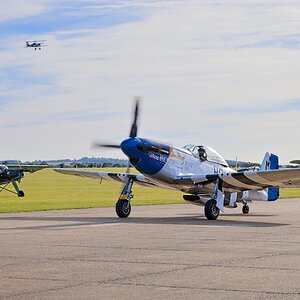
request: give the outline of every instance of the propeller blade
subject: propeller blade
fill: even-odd
[[[92,143],[91,147],[94,148],[115,148],[119,149],[120,147],[120,145],[118,144],[114,144],[98,143]]]
[[[139,107],[140,97],[135,97],[135,105],[133,122],[132,123],[130,132],[129,137],[134,138],[137,136],[137,126],[139,111]],[[95,142],[91,144],[91,148],[112,148],[119,149],[121,148],[120,144],[115,144],[100,142]],[[128,169],[127,174],[129,170],[129,167],[128,166],[127,171]]]
[[[137,122],[138,118],[139,108],[140,97],[139,97],[134,98],[136,99],[136,103],[134,113],[134,117],[130,132],[129,137],[133,138],[137,136]]]

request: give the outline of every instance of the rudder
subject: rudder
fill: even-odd
[[[264,158],[260,168],[260,171],[271,170],[279,169],[279,159],[277,155],[267,152]],[[266,190],[268,194],[268,201],[274,201],[278,199],[279,197],[279,188],[273,187],[271,188],[267,188]]]

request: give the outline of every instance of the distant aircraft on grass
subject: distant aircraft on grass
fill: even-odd
[[[113,180],[123,182],[123,187],[116,205],[116,213],[121,218],[127,218],[131,212],[132,188],[134,183],[144,186],[165,188],[178,190],[184,192],[183,199],[195,205],[204,205],[204,212],[207,219],[214,220],[218,218],[220,211],[224,211],[224,207],[236,208],[238,202],[243,203],[242,212],[246,215],[249,211],[248,202],[254,200],[275,201],[279,196],[279,188],[285,188],[300,187],[300,168],[280,170],[278,168],[278,156],[267,152],[259,170],[238,172],[230,168],[225,160],[213,149],[207,146],[189,144],[182,148],[148,139],[137,137],[137,123],[139,107],[139,101],[137,99],[134,114],[134,118],[129,137],[119,144],[106,144],[100,143],[93,145],[97,147],[119,148],[128,156],[129,161],[126,173],[108,172],[101,172],[86,170],[53,169],[58,172],[97,179]],[[129,163],[133,165],[141,174],[129,174]]]
[[[15,194],[19,197],[24,197],[25,195],[23,191],[19,189],[17,182],[18,182],[19,184],[24,176],[24,172],[28,172],[32,173],[45,168],[48,168],[48,165],[28,165],[10,164],[6,163],[8,164],[0,164],[0,193],[4,190]],[[11,182],[13,186],[15,190],[16,191],[13,191],[7,188],[7,187]]]

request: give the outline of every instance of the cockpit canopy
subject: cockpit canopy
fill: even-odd
[[[228,166],[227,162],[223,159],[221,155],[216,152],[215,150],[208,146],[198,146],[191,144],[189,144],[183,147],[183,148],[191,152],[193,155],[194,156],[198,158],[202,161],[206,161],[215,163],[220,164],[224,166],[228,167]]]

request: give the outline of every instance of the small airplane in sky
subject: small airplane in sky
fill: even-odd
[[[224,211],[224,207],[235,208],[239,202],[243,204],[242,211],[245,215],[249,213],[249,207],[247,203],[253,200],[270,201],[278,200],[279,194],[279,188],[291,188],[300,187],[300,168],[294,169],[279,169],[278,156],[267,152],[259,170],[238,172],[230,168],[225,160],[215,150],[208,146],[190,144],[181,148],[176,146],[148,139],[137,137],[137,123],[139,107],[139,100],[137,100],[134,113],[134,117],[129,136],[119,144],[112,144],[96,143],[95,147],[120,148],[129,159],[129,163],[137,169],[141,174],[133,174],[129,172],[129,164],[125,173],[109,172],[100,172],[88,170],[53,169],[57,172],[96,179],[102,181],[102,179],[123,182],[123,187],[116,205],[116,213],[121,218],[127,218],[131,212],[132,190],[133,184],[138,184],[143,186],[164,188],[178,190],[184,193],[183,199],[195,205],[203,205],[206,218],[213,221],[218,218],[220,211]]]
[[[32,173],[37,171],[48,167],[48,165],[26,165],[16,164],[2,163],[4,164],[0,164],[0,193],[4,190],[15,194],[19,197],[24,197],[25,193],[21,190],[19,188],[17,182],[20,183],[22,179],[24,176],[24,172],[28,172]],[[16,191],[13,191],[7,188],[7,187],[11,182],[13,186],[15,190]]]
[[[41,48],[46,46],[48,45],[43,44],[47,41],[45,40],[35,40],[33,41],[25,41],[26,45],[24,46],[27,48],[34,48],[36,51],[37,49],[41,50]]]

